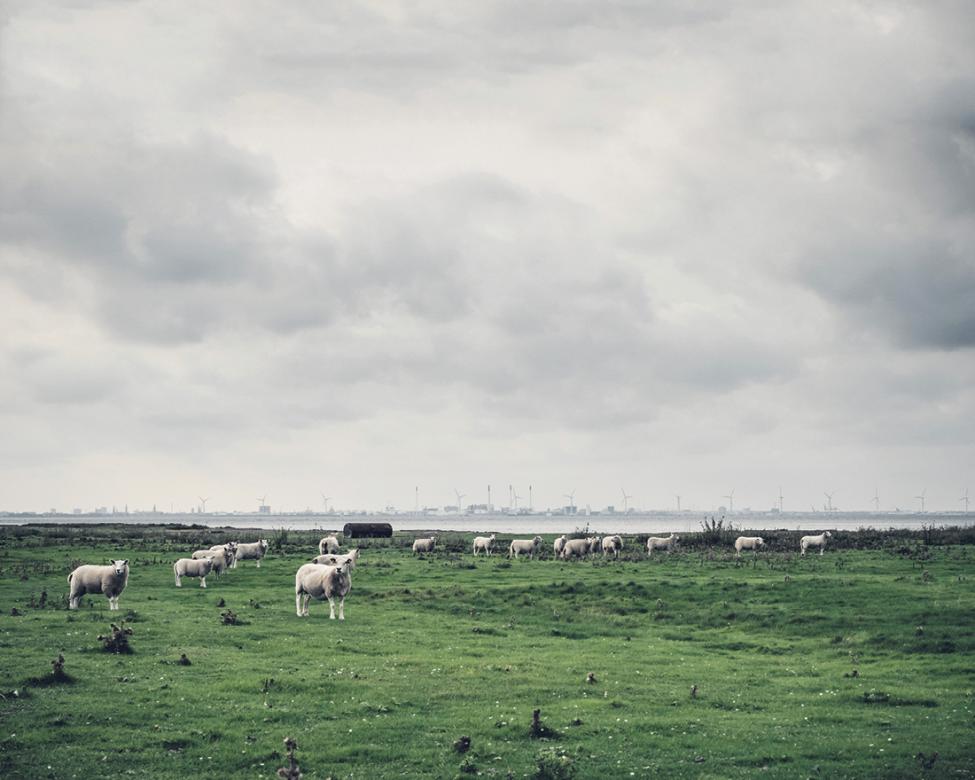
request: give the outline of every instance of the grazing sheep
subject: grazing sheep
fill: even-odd
[[[539,536],[535,536],[532,540],[513,540],[509,547],[508,558],[516,558],[521,554],[527,554],[531,560],[539,550],[543,539]]]
[[[590,553],[593,540],[592,538],[587,538],[583,539],[573,539],[566,541],[561,554],[562,560],[568,560],[569,558],[578,557],[583,558]]]
[[[181,577],[200,577],[200,588],[206,588],[206,576],[212,571],[214,560],[212,556],[201,559],[183,558],[177,560],[173,566],[176,587],[181,587]]]
[[[335,535],[331,535],[321,539],[319,543],[319,554],[322,555],[328,553],[338,553],[340,549],[340,543]]]
[[[562,536],[554,540],[553,547],[553,551],[556,558],[560,558],[567,539],[566,535],[562,535]]]
[[[311,563],[302,565],[296,573],[295,582],[296,612],[299,617],[309,616],[308,605],[312,597],[318,600],[328,599],[330,607],[330,619],[335,619],[335,599],[339,598],[339,620],[344,620],[344,601],[351,588],[351,580],[350,573],[352,562],[347,561],[340,566],[328,566]]]
[[[743,549],[747,549],[757,551],[759,548],[764,547],[765,543],[762,537],[750,537],[740,536],[735,540],[736,557],[740,557],[740,554]]]
[[[648,555],[652,555],[655,549],[661,549],[670,552],[675,548],[679,540],[679,536],[673,533],[668,537],[649,537],[647,541],[647,551]]]
[[[317,564],[324,565],[338,566],[343,564],[347,560],[351,562],[353,569],[356,566],[359,555],[359,548],[353,548],[348,554],[323,554],[314,558],[313,562]]]
[[[589,546],[589,553],[593,555],[601,551],[602,547],[601,539],[597,536],[588,538]]]
[[[119,609],[118,603],[119,597],[126,587],[129,574],[128,560],[114,560],[108,565],[83,565],[76,568],[68,577],[68,582],[70,586],[69,609],[78,609],[81,596],[87,594],[102,593],[108,598],[110,611]]]
[[[605,536],[602,541],[602,549],[604,557],[610,553],[614,554],[614,557],[618,559],[623,546],[623,541],[620,535]]]
[[[809,547],[820,547],[820,555],[823,555],[827,540],[831,538],[831,533],[827,531],[822,534],[814,536],[803,536],[800,541],[801,554],[804,555]]]
[[[473,540],[473,553],[476,558],[479,551],[485,552],[487,556],[490,556],[493,544],[495,540],[495,534],[491,534],[489,537],[479,536]]]
[[[236,555],[233,562],[233,568],[237,568],[238,561],[249,559],[256,560],[256,567],[260,568],[261,562],[267,551],[269,544],[269,540],[263,539],[257,542],[238,544]]]
[[[418,554],[428,552],[433,552],[434,550],[437,536],[432,536],[434,537],[416,539],[411,547],[414,554]]]
[[[232,558],[230,552],[224,547],[219,547],[215,549],[197,550],[192,553],[191,559],[201,560],[209,557],[213,559],[212,572],[219,576],[230,567]]]

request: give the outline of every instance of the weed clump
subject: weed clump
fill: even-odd
[[[556,731],[548,727],[540,721],[540,709],[533,710],[531,726],[529,730],[529,736],[534,739],[549,739],[556,738],[560,736]]]
[[[548,748],[539,752],[536,757],[536,769],[532,776],[533,780],[569,780],[575,776],[576,770],[573,759],[563,751],[552,748]]]
[[[236,613],[229,609],[228,609],[220,615],[222,624],[227,625],[239,625],[241,622]]]
[[[120,625],[110,624],[111,632],[106,635],[99,635],[98,640],[102,642],[104,650],[117,654],[128,654],[133,652],[130,646],[128,637],[133,634],[132,629],[126,626],[124,620]]]
[[[277,770],[277,776],[283,780],[300,780],[302,774],[294,754],[297,748],[297,742],[291,737],[285,737],[284,742],[287,751],[288,767],[282,767]]]

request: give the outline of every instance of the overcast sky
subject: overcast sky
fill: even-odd
[[[486,501],[486,484],[506,504],[508,483],[537,504],[620,505],[623,487],[637,506],[714,508],[734,489],[736,507],[770,508],[782,488],[786,510],[822,506],[826,490],[840,508],[869,508],[876,488],[883,508],[912,508],[925,488],[928,509],[961,509],[965,488],[975,489],[975,9],[971,2],[626,2],[124,2],[0,3],[0,510],[190,507],[206,496],[209,510],[254,509],[263,494],[276,510],[320,507],[322,490],[340,507],[412,506],[417,484],[422,504]]]

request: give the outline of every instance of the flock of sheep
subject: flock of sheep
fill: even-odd
[[[580,558],[602,552],[604,557],[611,554],[618,559],[623,547],[623,540],[620,534],[602,537],[594,536],[569,540],[565,534],[554,540],[553,551],[556,558],[566,560]],[[509,558],[518,558],[521,554],[533,559],[539,551],[543,540],[539,535],[531,539],[515,539],[511,541],[507,554]],[[652,555],[655,550],[673,551],[681,538],[672,532],[669,537],[649,537],[646,544],[647,554]],[[804,556],[809,548],[819,548],[821,556],[832,533],[827,531],[819,535],[802,536],[799,549]],[[764,538],[739,536],[734,543],[737,558],[744,549],[756,551],[765,545]],[[473,554],[476,558],[480,552],[490,557],[496,536],[476,536],[473,541]],[[411,547],[414,554],[434,552],[437,536],[425,538],[417,538]]]
[[[355,567],[359,554],[357,547],[342,555],[337,537],[333,535],[320,539],[318,556],[298,569],[295,578],[296,613],[298,617],[307,617],[310,599],[328,600],[331,620],[336,618],[335,607],[338,600],[338,620],[344,620],[344,601],[351,588],[351,570]],[[258,568],[268,549],[268,539],[252,543],[230,542],[195,551],[190,558],[180,558],[173,565],[176,587],[180,587],[183,576],[199,578],[201,587],[206,589],[206,577],[213,572],[218,575],[230,568],[236,568],[240,560],[255,560]],[[80,565],[67,577],[70,588],[69,609],[78,609],[82,595],[102,593],[108,598],[110,610],[118,610],[118,598],[128,583],[129,569],[128,560],[114,560],[109,565]],[[553,542],[554,556],[562,561],[600,553],[618,558],[623,547],[621,535],[572,539],[563,534]],[[537,535],[531,539],[513,539],[509,545],[508,558],[516,558],[526,554],[532,560],[540,552],[543,539]],[[680,537],[672,533],[667,537],[649,537],[646,544],[647,554],[652,555],[655,550],[673,551]],[[819,535],[802,536],[799,549],[804,556],[809,548],[818,548],[821,556],[832,533],[827,531]],[[737,557],[744,550],[756,551],[765,546],[764,538],[739,536],[734,543]],[[473,541],[473,553],[476,558],[481,552],[490,557],[496,536],[477,536]],[[435,550],[437,536],[416,539],[411,547],[414,554],[430,553]]]

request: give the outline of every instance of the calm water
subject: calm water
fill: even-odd
[[[512,516],[500,514],[458,515],[388,515],[350,516],[311,514],[261,515],[257,514],[217,515],[186,514],[14,516],[0,517],[0,524],[49,523],[77,525],[103,523],[132,524],[162,524],[178,523],[222,527],[306,530],[317,529],[340,531],[346,522],[389,522],[396,531],[414,530],[421,531],[446,530],[465,532],[497,532],[507,534],[566,533],[587,527],[594,532],[632,534],[700,531],[705,513],[687,511],[621,515],[547,515],[541,514]],[[975,513],[872,513],[818,512],[814,513],[737,513],[725,516],[736,528],[762,530],[771,529],[804,530],[856,530],[864,526],[877,529],[969,525],[975,524]]]

